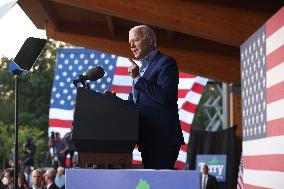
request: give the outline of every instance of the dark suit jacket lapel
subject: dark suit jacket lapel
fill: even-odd
[[[161,55],[162,54],[158,51],[157,53],[151,62],[148,66],[144,74],[143,73],[143,78],[148,79],[151,75],[151,74],[153,71],[155,66],[156,66],[159,59]],[[139,99],[140,93],[141,92],[137,91],[137,100]]]
[[[157,53],[147,68],[143,76],[144,78],[148,79],[154,69],[152,69],[156,66],[159,59],[161,55],[162,54],[158,51]]]

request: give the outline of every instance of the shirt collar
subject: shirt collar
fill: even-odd
[[[155,56],[158,52],[157,48],[153,49],[145,58],[139,60],[142,62],[151,62],[153,60]]]
[[[47,189],[49,189],[49,187],[54,183],[51,183],[47,185]]]

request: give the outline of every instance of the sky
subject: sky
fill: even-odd
[[[46,38],[46,34],[45,30],[40,30],[36,28],[36,27],[25,13],[20,7],[17,3],[2,17],[0,17],[0,57],[5,56],[10,58],[14,58],[24,42],[26,38],[30,37],[45,38]],[[0,8],[4,1],[12,1],[10,0],[0,0],[1,1]]]

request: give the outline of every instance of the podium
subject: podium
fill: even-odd
[[[79,166],[83,168],[91,167],[106,168],[116,167],[119,168],[130,168],[132,160],[132,152],[138,139],[138,122],[139,117],[138,110],[135,105],[127,101],[125,101],[117,97],[112,97],[93,91],[87,90],[83,88],[78,88],[77,93],[72,133],[72,139],[79,153]]]

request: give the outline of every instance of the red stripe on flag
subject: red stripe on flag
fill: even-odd
[[[196,76],[182,72],[179,72],[179,76],[180,80],[182,78],[195,78]]]
[[[267,134],[269,137],[274,136],[279,136],[284,135],[284,126],[283,128],[284,122],[284,118],[281,118],[273,120],[267,122]]]
[[[284,98],[284,81],[281,82],[267,89],[267,101],[268,105],[270,103]]]
[[[185,145],[181,145],[180,150],[185,151],[183,152],[187,152],[188,148],[188,145],[186,144]],[[188,141],[186,141],[187,144]]]
[[[266,24],[266,35],[269,37],[271,35],[281,27],[283,26],[284,11],[284,7],[282,7],[279,11],[270,18]]]
[[[182,108],[180,108],[189,112],[194,113],[196,109],[196,105],[190,102],[186,101],[182,106]]]
[[[175,162],[175,166],[174,167],[180,170],[184,170],[185,168],[185,163],[182,162],[178,160]]]
[[[178,98],[185,98],[185,97],[189,91],[189,89],[179,89],[178,92]]]
[[[244,183],[244,188],[247,189],[271,189],[269,188],[261,187],[253,185],[245,184]]]
[[[269,70],[280,64],[284,62],[284,45],[282,45],[282,46],[278,48],[272,52],[268,55],[266,61],[267,59],[267,63],[266,66],[267,70]]]
[[[136,160],[132,160],[132,164],[136,165],[141,164],[142,164],[142,161]]]
[[[111,90],[116,92],[117,93],[129,93],[131,90],[131,86],[124,86],[112,85]]]
[[[271,155],[266,155],[248,156],[244,156],[244,164],[246,169],[260,170],[279,171],[283,172],[284,170],[284,155],[282,154],[280,155],[276,154],[269,154]]]
[[[191,129],[191,125],[184,122],[180,120],[180,124],[183,131],[184,129],[184,131],[189,133]]]
[[[128,76],[129,75],[128,72],[128,67],[116,67],[115,71],[115,75],[124,75]]]
[[[196,83],[195,82],[190,90],[188,89],[179,89],[178,92],[178,98],[185,98],[185,97],[189,91],[192,91],[199,94],[203,94],[202,93],[204,89],[204,86],[200,84]]]
[[[194,83],[191,90],[199,94],[203,94],[202,93],[204,89],[204,86],[198,83]]]
[[[72,122],[71,120],[67,120],[53,119],[49,119],[49,127],[54,127],[67,128],[71,128],[72,126]]]

